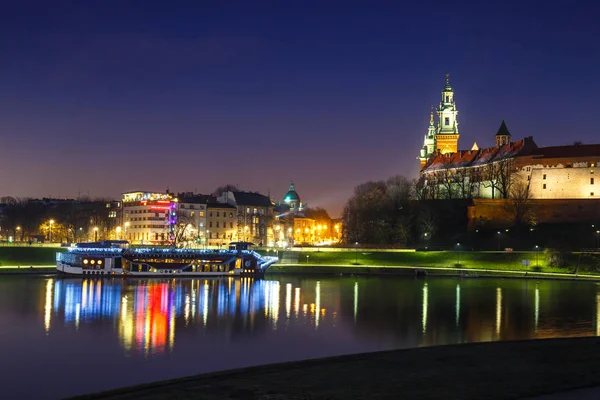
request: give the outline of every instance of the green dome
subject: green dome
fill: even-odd
[[[295,190],[293,182],[292,184],[291,182],[289,190],[285,195],[283,199],[285,203],[295,202],[299,202],[300,200],[299,196]]]

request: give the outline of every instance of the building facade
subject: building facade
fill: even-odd
[[[230,205],[236,207],[237,227],[237,240],[253,242],[255,245],[262,246],[274,245],[274,233],[273,229],[275,204],[271,201],[269,197],[254,192],[232,191],[227,191],[217,198],[217,202]]]
[[[532,136],[514,141],[504,119],[495,135],[494,146],[480,149],[475,143],[470,150],[452,150],[458,143],[458,123],[453,91],[448,82],[442,92],[443,100],[438,111],[440,120],[434,132],[433,114],[428,132],[418,158],[421,166],[418,194],[421,198],[429,199],[442,198],[462,198],[507,199],[516,188],[525,188],[527,198],[537,199],[600,199],[600,190],[596,189],[595,169],[600,161],[600,144],[586,145],[576,143],[565,146],[538,147]]]
[[[231,242],[238,241],[237,228],[237,210],[235,206],[228,204],[214,202],[207,204],[207,210],[208,214],[207,221],[208,221],[207,230],[208,246],[220,247],[226,246]]]
[[[167,193],[163,193],[143,192],[139,191],[135,192],[124,193],[122,198],[123,214],[123,234],[125,239],[134,244],[164,244],[169,242],[171,235],[171,230],[176,218],[176,203],[171,195]]]

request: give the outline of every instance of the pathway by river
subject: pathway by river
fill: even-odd
[[[395,277],[376,278],[330,277],[317,278],[281,277],[256,281],[248,279],[200,280],[92,280],[15,276],[0,277],[0,352],[3,356],[0,373],[5,398],[26,398],[51,399],[175,377],[253,365],[369,351],[482,341],[600,335],[600,286],[593,282],[438,278],[422,279]]]

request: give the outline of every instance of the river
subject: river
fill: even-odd
[[[215,280],[193,279],[172,280],[70,279],[47,277],[0,276],[0,379],[4,399],[19,398],[54,399],[140,383],[247,366],[352,353],[469,342],[600,335],[600,286],[591,282],[438,278],[420,279],[400,277],[301,277],[284,276],[255,281],[248,278]]]

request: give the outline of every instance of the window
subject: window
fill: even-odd
[[[220,217],[220,212],[217,211],[216,214],[217,217]]]
[[[594,196],[594,192],[591,192],[590,195],[592,198]]]
[[[233,214],[234,213],[230,212],[229,217],[232,218],[233,218]]]
[[[219,225],[219,221],[216,221],[216,227],[219,228],[220,226]]]
[[[590,184],[593,185],[594,183],[594,178],[590,178]]]
[[[199,226],[201,227],[204,227],[204,223],[202,222],[201,221]]]
[[[196,212],[192,211],[190,213],[190,217],[194,217],[195,213]]]
[[[209,222],[209,227],[212,228],[212,222],[213,221]],[[545,185],[544,184],[544,186],[545,186]]]
[[[446,96],[445,98],[445,102],[448,103],[449,103],[449,96]]]
[[[546,174],[543,174],[543,180],[546,180]]]
[[[233,228],[233,224],[234,223],[230,222],[230,228]]]
[[[446,117],[445,120],[445,125],[448,126],[450,125],[449,117]]]
[[[543,184],[543,189],[546,189],[546,184]]]

